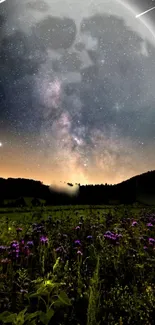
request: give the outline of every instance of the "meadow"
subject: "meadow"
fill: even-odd
[[[38,324],[71,325],[118,325],[137,324],[150,325],[155,324],[155,283],[154,279],[155,269],[155,207],[144,208],[135,206],[96,206],[43,207],[30,210],[16,209],[4,209],[0,211],[0,324],[33,325]]]

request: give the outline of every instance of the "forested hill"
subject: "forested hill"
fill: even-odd
[[[113,204],[141,202],[144,203],[154,204],[155,198],[155,171],[151,171],[146,173],[136,176],[119,184],[115,185],[107,185],[109,184],[101,185],[79,185],[79,189],[78,193],[74,196],[70,196],[65,193],[59,193],[54,190],[50,190],[49,186],[43,184],[42,182],[29,179],[16,179],[10,178],[6,179],[0,178],[0,202],[2,206],[5,199],[18,199],[22,197],[27,197],[43,199],[45,200],[45,204],[51,205],[72,204]],[[68,187],[72,186],[72,184],[68,183]]]

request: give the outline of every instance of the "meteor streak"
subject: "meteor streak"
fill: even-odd
[[[152,9],[146,10],[146,11],[141,13],[135,16],[137,17],[134,18],[138,18],[152,10],[155,9],[155,7],[150,8]]]

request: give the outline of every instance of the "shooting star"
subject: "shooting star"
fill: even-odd
[[[0,4],[4,2],[5,1],[7,0],[0,0]]]
[[[137,15],[136,16],[135,18],[138,18],[147,13],[150,11],[153,11],[151,10],[155,9],[155,7],[152,7],[152,8],[148,10]]]

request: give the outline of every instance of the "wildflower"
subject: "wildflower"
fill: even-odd
[[[36,228],[38,224],[37,223],[33,223],[32,226],[34,228]]]
[[[122,238],[122,234],[116,234],[117,239],[118,238]]]
[[[15,241],[13,241],[10,245],[11,250],[15,250],[19,248],[19,242]]]
[[[110,231],[106,231],[105,235],[106,234],[107,235],[111,235],[113,233]]]
[[[153,224],[151,223],[147,223],[148,228],[149,227],[153,227]]]
[[[155,239],[151,238],[149,238],[149,244],[152,245],[155,243]]]
[[[78,249],[77,254],[78,254],[82,256],[84,254],[79,250]]]
[[[63,234],[63,237],[67,238],[69,236],[67,234]]]
[[[41,230],[44,229],[44,225],[39,225],[37,228],[37,230]]]
[[[11,260],[7,258],[3,258],[5,259],[1,259],[1,263],[3,264],[7,264],[11,263]]]
[[[20,289],[20,292],[24,294],[24,293],[28,293],[28,290]]]
[[[109,231],[107,231],[104,236],[105,238],[116,239],[116,238],[115,234]]]
[[[139,223],[137,221],[133,221],[132,224],[132,226],[135,226]]]
[[[13,240],[10,245],[15,244],[19,244],[19,242],[15,240]]]
[[[41,236],[40,238],[40,242],[43,243],[48,243],[48,238],[44,236]]]
[[[24,230],[21,228],[16,228],[17,233],[22,232]]]
[[[89,236],[88,234],[87,239],[92,239],[93,238],[90,234]]]
[[[80,229],[80,226],[76,226],[75,230],[76,228],[76,230]]]
[[[29,256],[30,253],[29,248],[30,247],[26,246],[24,248],[24,254],[27,256]]]
[[[74,243],[80,245],[81,245],[81,244],[80,240],[75,240]]]
[[[28,241],[27,244],[28,246],[32,247],[34,244],[35,243],[31,240],[32,241]]]
[[[1,245],[0,248],[0,252],[4,252],[7,248],[6,246]]]
[[[54,250],[57,252],[61,251],[60,252],[63,250],[61,249],[63,248],[59,247]]]

